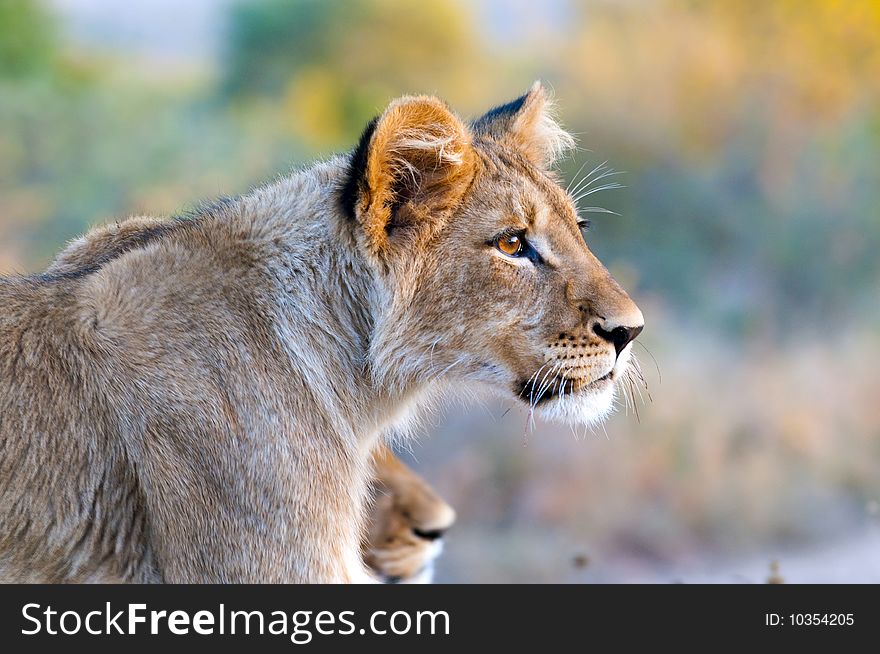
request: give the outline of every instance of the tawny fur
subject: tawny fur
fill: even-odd
[[[438,101],[422,97],[398,100],[381,116],[368,146],[352,216],[339,199],[352,173],[352,156],[338,157],[181,220],[142,219],[131,234],[106,235],[126,244],[95,264],[60,259],[43,276],[0,278],[0,579],[8,581],[347,582],[370,579],[359,554],[373,454],[380,437],[448,388],[485,388],[519,399],[545,367],[540,408],[546,416],[587,423],[607,412],[628,360],[594,329],[641,325],[641,314],[581,240],[571,199],[533,155],[537,143],[546,154],[558,151],[558,133],[541,113],[545,92],[535,86],[517,108],[541,119],[501,116],[468,127]],[[541,264],[507,257],[491,246],[495,234],[521,228],[542,256]],[[515,133],[526,125],[542,126],[525,141]]]
[[[421,478],[406,467],[387,447],[380,445],[375,451],[373,460],[374,476],[372,486],[375,499],[370,510],[366,536],[361,543],[365,561],[380,578],[406,582],[430,580],[433,564],[440,551],[440,536],[453,524],[455,513]],[[96,228],[68,245],[53,261],[47,272],[53,274],[71,273],[103,264],[150,237],[152,231],[168,223],[159,218],[130,218],[124,221]]]
[[[427,483],[400,461],[387,445],[381,444],[375,448],[372,464],[374,474],[371,484],[371,505],[361,546],[364,561],[379,579],[407,583],[431,582],[434,563],[442,550],[442,537],[455,521],[455,512]],[[70,243],[54,260],[47,271],[50,275],[70,273],[99,266],[154,236],[154,230],[168,224],[162,219],[135,217],[96,228]]]

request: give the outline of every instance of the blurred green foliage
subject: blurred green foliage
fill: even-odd
[[[254,3],[245,1],[232,8],[222,87],[228,95],[240,98],[268,97],[281,104],[290,118],[290,128],[316,147],[345,146],[388,99],[403,92],[475,92],[483,83],[470,72],[482,62],[477,28],[466,4],[439,0],[426,0],[416,3],[394,0],[264,0]]]
[[[0,5],[0,77],[20,77],[43,72],[51,66],[55,52],[55,36],[52,21],[42,7],[29,0],[4,0]]]

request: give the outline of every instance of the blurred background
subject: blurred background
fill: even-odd
[[[351,147],[364,124],[392,98],[406,92],[437,93],[468,117],[520,95],[538,77],[554,90],[564,124],[577,134],[582,149],[561,165],[567,179],[608,160],[624,187],[594,194],[590,203],[618,213],[593,215],[591,246],[640,304],[648,322],[637,352],[650,386],[637,412],[625,405],[605,427],[582,435],[540,423],[529,435],[523,410],[499,404],[447,412],[406,456],[459,511],[439,571],[439,581],[471,582],[880,581],[880,19],[880,1],[518,0],[187,0],[1,0],[0,5],[0,273],[40,271],[64,242],[95,224],[136,213],[173,214],[211,197],[238,193],[295,165]]]

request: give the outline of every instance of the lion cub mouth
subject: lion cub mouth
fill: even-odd
[[[519,395],[521,399],[532,406],[539,406],[551,400],[564,396],[572,395],[587,391],[596,391],[604,389],[607,385],[613,383],[617,376],[614,367],[605,374],[593,380],[585,378],[569,378],[562,376],[552,381],[529,380],[520,384],[521,388]]]

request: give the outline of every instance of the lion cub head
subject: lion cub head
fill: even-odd
[[[628,373],[631,343],[644,326],[640,310],[590,250],[584,238],[573,198],[559,183],[551,168],[558,156],[573,145],[573,140],[551,117],[545,90],[536,83],[525,96],[493,110],[471,124],[463,122],[441,101],[429,96],[407,97],[395,101],[366,129],[351,159],[341,196],[346,213],[357,223],[356,236],[388,293],[376,300],[379,310],[370,346],[371,370],[381,388],[405,388],[415,380],[437,380],[437,384],[482,386],[523,402],[547,417],[587,425],[605,416],[612,407],[616,382]]]

